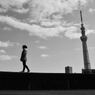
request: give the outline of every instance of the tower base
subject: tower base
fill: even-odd
[[[93,74],[92,70],[90,69],[82,69],[82,73],[85,74]]]

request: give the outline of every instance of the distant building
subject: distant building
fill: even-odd
[[[95,69],[92,69],[88,70],[82,69],[82,74],[95,74]]]
[[[72,73],[72,67],[68,66],[66,67],[65,68],[65,73],[69,74]]]
[[[82,74],[95,74],[95,70],[89,69],[82,69]]]
[[[95,69],[91,69],[92,73],[95,74]]]

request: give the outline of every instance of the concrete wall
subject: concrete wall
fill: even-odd
[[[0,72],[0,90],[71,90],[86,89],[95,89],[95,74],[62,74],[54,73],[56,74],[52,73],[53,74],[47,73],[17,73]]]

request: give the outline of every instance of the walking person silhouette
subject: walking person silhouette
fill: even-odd
[[[25,67],[27,70],[27,72],[31,72],[30,71],[27,65],[26,66],[27,56],[26,58],[27,52],[27,47],[28,46],[24,45],[22,47],[23,50],[22,51],[20,60],[23,64],[23,68],[22,72],[25,72]]]

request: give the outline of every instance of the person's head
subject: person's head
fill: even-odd
[[[27,49],[27,45],[23,45],[22,47],[23,49]]]

